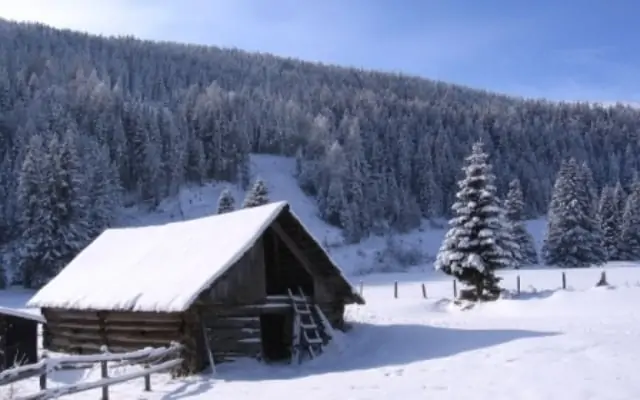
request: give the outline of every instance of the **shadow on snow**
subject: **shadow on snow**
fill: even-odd
[[[248,360],[220,365],[218,369],[218,379],[233,381],[276,380],[298,378],[311,375],[373,369],[396,366],[448,357],[467,352],[479,350],[517,340],[552,336],[560,334],[553,332],[541,332],[522,330],[480,330],[447,328],[408,324],[378,325],[356,323],[349,334],[343,337],[345,349],[340,353],[330,343],[326,353],[311,361],[304,361],[301,365],[295,364],[283,366],[267,365]]]

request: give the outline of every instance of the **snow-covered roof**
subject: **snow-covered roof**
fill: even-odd
[[[27,319],[41,323],[46,323],[45,318],[36,310],[29,310],[12,308],[0,306],[0,315],[4,315],[21,318],[23,319]]]
[[[204,290],[208,288],[252,247],[262,234],[284,210],[295,217],[286,202],[277,202],[261,206],[213,216],[161,225],[107,230],[73,260],[53,279],[31,298],[27,305],[31,307],[76,309],[149,311],[158,312],[178,312],[186,310]]]

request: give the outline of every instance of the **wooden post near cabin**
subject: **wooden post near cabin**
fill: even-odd
[[[398,299],[398,283],[396,280],[394,283],[394,298]]]
[[[107,361],[102,361],[100,362],[101,366],[101,378],[106,380],[109,376],[108,375],[108,370]],[[104,400],[108,400],[109,398],[109,393],[108,389],[109,387],[106,383],[105,385],[101,387],[102,392],[102,396],[101,399]]]
[[[608,286],[608,283],[605,270],[603,270],[602,269],[601,274],[599,281],[596,283],[596,287]]]
[[[566,276],[566,272],[563,271],[562,274],[562,289],[565,290],[566,290],[567,286]]]
[[[423,282],[421,285],[423,298],[426,299],[427,297],[426,285]]]
[[[40,374],[39,381],[39,386],[41,391],[47,389],[47,374],[46,361],[45,363],[45,370],[41,376]],[[43,351],[41,356],[41,360],[45,360],[49,358],[48,353],[49,352]]]
[[[146,374],[144,377],[144,391],[149,392],[151,391],[151,376],[150,374]],[[144,369],[148,369],[150,368],[149,364],[145,364],[144,367]]]
[[[455,300],[458,296],[457,291],[457,282],[454,278],[453,283],[453,292],[454,298]]]
[[[516,291],[517,295],[520,295],[521,291],[521,280],[520,275],[517,275],[516,280]]]

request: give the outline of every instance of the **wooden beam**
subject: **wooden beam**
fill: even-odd
[[[288,248],[298,260],[307,271],[312,276],[314,277],[318,275],[315,271],[311,262],[293,239],[291,238],[277,221],[274,221],[271,226],[274,231],[287,246]]]

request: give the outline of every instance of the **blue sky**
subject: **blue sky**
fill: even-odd
[[[628,0],[599,1],[593,0],[532,1],[512,0],[169,0],[0,0],[0,16],[12,19],[41,21],[55,26],[105,34],[131,34],[144,38],[229,46],[324,62],[407,73],[506,93],[563,100],[640,101],[640,2]]]

